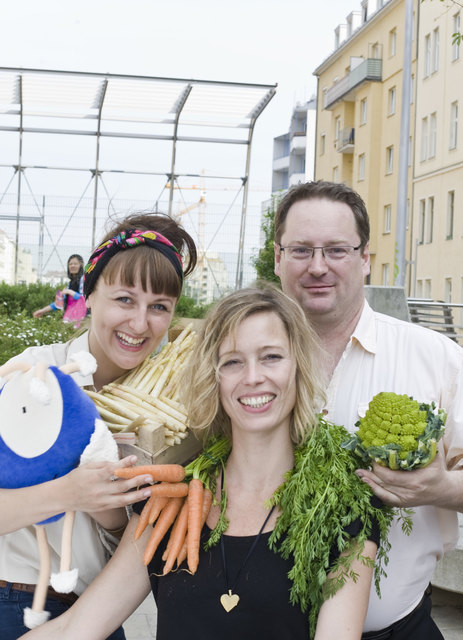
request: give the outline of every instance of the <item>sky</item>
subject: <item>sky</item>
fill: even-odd
[[[3,1],[0,34],[0,64],[5,67],[39,68],[188,78],[271,84],[278,84],[277,93],[258,121],[253,155],[260,159],[259,166],[251,166],[257,183],[262,186],[270,183],[272,138],[287,131],[293,106],[298,101],[304,101],[316,93],[316,80],[311,72],[333,51],[335,27],[353,10],[359,10],[360,0],[284,0],[19,0],[9,2]]]
[[[338,24],[344,23],[349,12],[360,9],[360,0],[225,0],[19,0],[13,2],[3,0],[0,27],[0,63],[2,67],[14,67],[187,78],[268,84],[278,84],[277,93],[257,121],[252,147],[249,204],[255,207],[269,196],[271,183],[273,138],[288,131],[293,105],[310,99],[316,92],[316,80],[312,72],[334,49],[334,30]]]

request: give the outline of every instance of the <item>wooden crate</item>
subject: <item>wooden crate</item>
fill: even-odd
[[[202,449],[202,442],[190,431],[188,435],[179,445],[169,446],[165,446],[157,452],[146,451],[135,444],[120,444],[118,445],[121,456],[136,455],[138,459],[138,464],[168,464],[173,463],[185,465],[191,460],[199,454]]]

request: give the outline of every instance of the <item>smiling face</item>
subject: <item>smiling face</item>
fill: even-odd
[[[363,306],[364,296],[363,292],[364,280],[369,272],[369,254],[368,245],[339,261],[327,261],[318,249],[310,261],[292,261],[275,247],[275,274],[280,277],[283,290],[299,302],[307,316],[316,323],[336,321],[337,319],[358,314]],[[314,199],[296,201],[289,209],[285,222],[280,244],[284,247],[297,245],[314,247],[343,246],[357,247],[360,243],[360,238],[355,222],[354,214],[347,204],[326,199]]]
[[[239,432],[266,433],[285,428],[285,434],[289,434],[291,415],[296,399],[295,360],[291,353],[289,339],[281,319],[275,313],[261,312],[252,315],[241,322],[235,333],[226,337],[219,349],[219,393],[222,406],[231,421],[233,439]]]
[[[68,273],[71,275],[77,275],[82,267],[82,263],[76,258],[74,257],[69,259],[68,264]]]
[[[88,298],[87,305],[91,310],[91,327],[89,335],[90,351],[97,361],[98,368],[94,378],[95,387],[100,388],[139,364],[157,348],[168,329],[175,309],[176,298],[165,294],[153,293],[150,287],[145,292],[139,282],[132,286],[125,285],[117,277],[112,284],[107,284],[102,276],[95,289]]]

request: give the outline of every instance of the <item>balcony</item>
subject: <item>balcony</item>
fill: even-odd
[[[331,109],[339,100],[354,101],[356,90],[360,85],[366,82],[382,82],[382,59],[376,58],[368,58],[354,68],[350,70],[349,74],[340,80],[328,90],[326,92],[324,98],[324,109]]]
[[[336,141],[336,148],[338,152],[343,153],[352,154],[354,150],[355,136],[355,129],[352,127],[348,127],[341,130],[339,135]]]
[[[305,153],[307,141],[306,134],[302,134],[294,135],[291,140],[290,145],[290,151],[293,153]]]
[[[285,156],[274,158],[273,163],[273,171],[281,171],[286,170],[289,168],[290,160],[289,155],[285,155]]]

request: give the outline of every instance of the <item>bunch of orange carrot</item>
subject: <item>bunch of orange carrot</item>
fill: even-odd
[[[177,464],[159,464],[117,469],[115,473],[120,477],[127,478],[143,474],[151,475],[155,483],[151,488],[151,495],[141,512],[134,536],[138,540],[148,525],[154,525],[142,558],[144,565],[148,565],[162,540],[172,525],[168,542],[162,558],[164,562],[163,575],[178,567],[186,560],[189,572],[195,574],[198,564],[201,532],[212,504],[212,493],[199,478],[192,478],[189,482],[185,482],[185,468]]]

